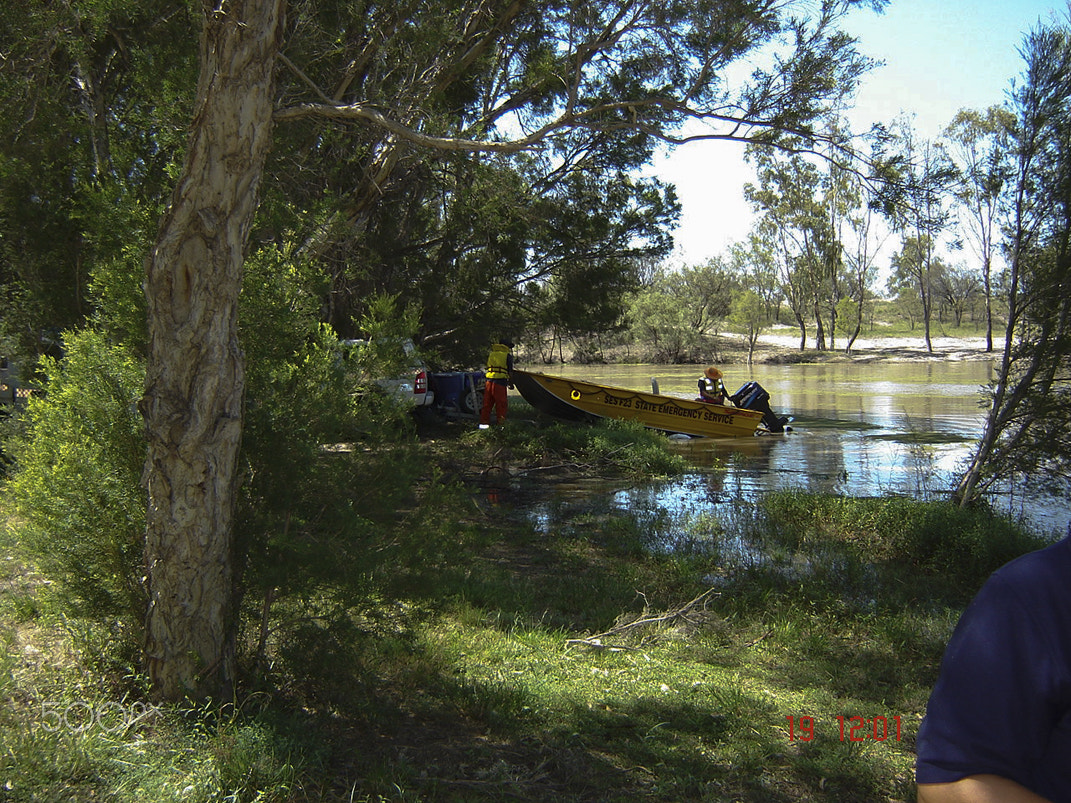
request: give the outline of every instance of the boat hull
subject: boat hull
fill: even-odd
[[[720,438],[748,436],[755,433],[763,417],[761,412],[637,391],[537,373],[515,370],[512,375],[513,382],[525,400],[535,408],[552,416],[569,420],[588,420],[602,418],[637,421],[649,428],[666,432],[684,434],[695,437]]]

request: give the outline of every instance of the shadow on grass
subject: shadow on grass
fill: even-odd
[[[908,742],[878,748],[841,742],[829,729],[814,745],[788,740],[784,727],[787,714],[813,716],[830,725],[838,714],[900,712],[914,729],[921,700],[913,676],[930,652],[899,667],[894,639],[904,635],[903,625],[873,625],[885,618],[818,595],[787,606],[784,579],[739,578],[712,601],[699,625],[686,632],[666,628],[627,639],[616,652],[567,648],[568,637],[604,633],[623,617],[677,607],[703,591],[704,558],[640,555],[629,542],[627,522],[605,529],[577,528],[557,538],[514,527],[426,572],[406,575],[404,588],[384,588],[394,613],[363,614],[327,629],[318,624],[294,635],[280,650],[277,705],[296,713],[309,740],[329,746],[322,767],[303,776],[321,778],[308,794],[315,799],[486,801],[497,800],[630,801],[884,801],[910,795]]]
[[[606,701],[596,706],[566,701],[558,712],[540,712],[540,698],[498,684],[461,680],[442,673],[432,694],[407,697],[379,682],[373,700],[337,699],[304,725],[308,735],[331,742],[330,761],[320,768],[323,786],[307,791],[322,799],[360,799],[477,801],[508,800],[613,801],[644,800],[766,801],[876,799],[822,794],[819,778],[795,770],[784,739],[770,727],[759,737],[750,709],[765,709],[762,699],[746,699],[748,707],[715,707],[686,701],[639,698]]]

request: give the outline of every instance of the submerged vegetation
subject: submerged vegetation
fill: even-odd
[[[1011,556],[1040,545],[1035,538],[987,512],[901,499],[851,499],[782,492],[720,518],[706,512],[672,524],[678,535],[672,549],[658,548],[665,525],[653,511],[620,509],[547,526],[509,504],[508,494],[553,476],[599,475],[627,482],[681,471],[662,438],[629,426],[562,427],[534,421],[519,408],[510,425],[487,432],[439,426],[418,445],[401,443],[324,453],[324,473],[337,478],[338,506],[321,497],[318,516],[296,509],[276,520],[291,525],[253,553],[241,649],[245,682],[234,705],[158,706],[145,703],[144,682],[109,609],[89,617],[72,614],[66,585],[39,573],[40,551],[21,537],[27,523],[7,507],[0,586],[0,695],[0,785],[9,800],[218,801],[482,801],[527,799],[593,800],[880,801],[911,798],[914,737],[946,639],[961,607],[990,571]]]

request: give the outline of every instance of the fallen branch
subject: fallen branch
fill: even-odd
[[[616,651],[636,650],[636,648],[617,644],[608,644],[603,641],[610,637],[620,636],[638,628],[670,624],[680,620],[691,621],[689,617],[701,606],[705,605],[710,598],[719,594],[712,588],[707,590],[680,608],[654,616],[641,615],[638,619],[618,625],[602,633],[582,638],[574,638],[566,640],[566,646],[582,646],[590,649]]]
[[[610,652],[639,651],[638,648],[625,645],[609,644],[603,644],[600,637],[591,637],[589,638],[579,638],[567,639],[565,643],[567,647],[583,647],[594,650],[604,650]]]
[[[774,633],[773,629],[768,629],[767,631],[757,638],[753,640],[742,645],[745,648],[750,648],[756,646],[768,637]]]

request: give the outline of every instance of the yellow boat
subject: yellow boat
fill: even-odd
[[[747,409],[747,405],[733,406],[721,405],[614,387],[580,380],[524,371],[515,369],[511,376],[516,388],[527,402],[544,413],[568,420],[588,420],[595,418],[635,420],[652,429],[696,437],[717,438],[748,436],[755,434],[766,416],[763,409]],[[782,431],[787,419],[778,418],[771,412],[768,421],[775,426],[764,426],[762,431]],[[753,395],[769,410],[764,401],[769,397],[759,386],[749,382],[762,393]],[[741,398],[742,390],[733,398]]]

